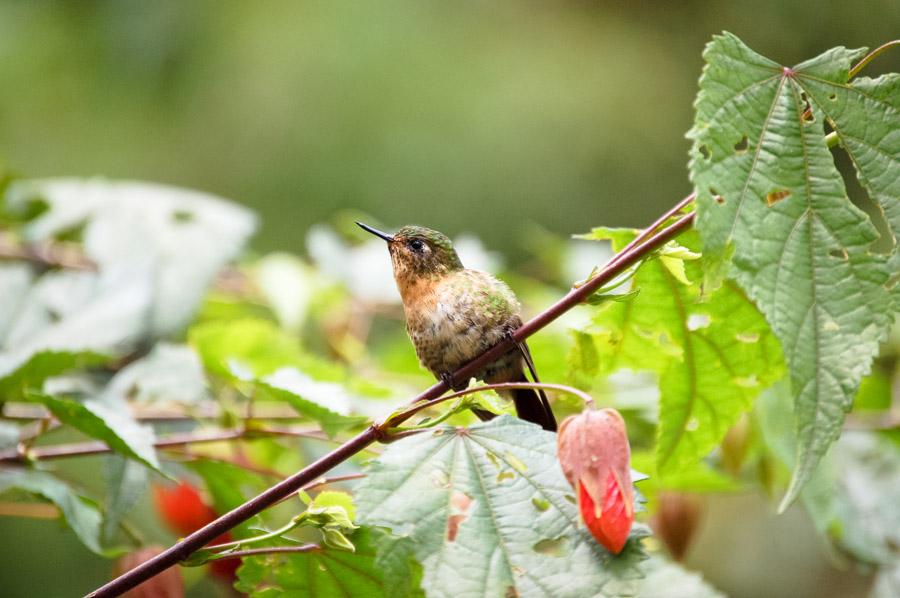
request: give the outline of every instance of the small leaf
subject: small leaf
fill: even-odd
[[[318,508],[327,507],[340,507],[345,510],[349,519],[352,520],[356,518],[356,512],[352,496],[346,492],[326,490],[318,493],[313,501],[313,506]]]

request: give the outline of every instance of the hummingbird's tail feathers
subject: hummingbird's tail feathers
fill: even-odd
[[[542,391],[527,388],[525,389],[515,389],[508,391],[515,405],[518,417],[522,419],[539,425],[546,430],[555,432],[557,429],[557,423],[547,400]]]
[[[543,389],[521,389],[521,391],[513,391],[513,397],[519,417],[540,425],[546,430],[555,432],[557,428],[557,423],[546,395]],[[519,342],[518,348],[535,384],[540,382],[529,348],[525,342]],[[524,406],[525,402],[535,403],[534,406]],[[520,381],[527,381],[523,371]],[[527,412],[531,417],[522,414]],[[519,406],[521,401],[523,405]]]

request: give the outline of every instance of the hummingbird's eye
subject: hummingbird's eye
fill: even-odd
[[[421,252],[424,247],[424,242],[419,239],[413,239],[407,244],[411,249],[416,252]]]

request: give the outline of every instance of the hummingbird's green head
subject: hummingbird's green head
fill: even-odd
[[[360,223],[356,224],[371,233],[387,241],[396,280],[400,282],[424,277],[429,278],[437,277],[464,268],[449,238],[440,232],[420,226],[408,225],[401,228],[392,236]]]

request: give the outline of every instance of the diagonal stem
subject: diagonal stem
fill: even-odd
[[[338,448],[250,500],[189,535],[181,541],[89,594],[91,598],[106,598],[120,595],[184,559],[220,535],[283,499],[386,435],[384,424],[373,424]],[[485,366],[512,350],[520,343],[584,301],[604,285],[692,226],[695,213],[689,213],[658,232],[659,226],[689,203],[693,196],[689,196],[644,231],[638,239],[613,257],[595,276],[581,286],[571,290],[558,301],[519,328],[510,336],[453,373],[453,379],[468,379]],[[412,404],[436,399],[449,389],[445,382],[439,381],[412,399]],[[398,425],[413,415],[405,412],[391,417],[391,425]]]

